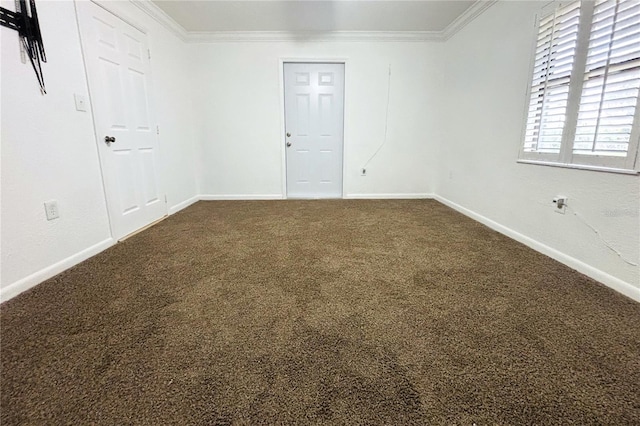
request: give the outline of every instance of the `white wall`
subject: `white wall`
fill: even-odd
[[[345,197],[418,196],[432,193],[541,247],[548,253],[610,284],[640,290],[639,268],[628,264],[604,245],[602,237],[631,262],[638,263],[640,242],[640,190],[638,177],[519,164],[515,163],[521,136],[534,18],[539,2],[498,2],[446,43],[350,42],[267,42],[186,44],[129,2],[107,2],[126,17],[149,33],[166,191],[171,213],[201,195],[216,198],[284,197],[280,58],[347,58],[345,129]],[[1,174],[1,286],[3,299],[54,274],[111,244],[110,235],[91,114],[74,111],[73,93],[88,94],[72,1],[38,2],[48,62],[43,65],[49,94],[41,97],[31,67],[20,62],[15,31],[1,28],[2,141]],[[379,146],[383,138],[389,63],[392,68],[388,142],[367,168],[367,177],[360,176],[361,167]],[[61,218],[50,222],[45,219],[43,202],[51,198],[59,201]],[[550,199],[559,193],[568,196],[571,209],[565,216],[555,213]],[[600,232],[599,238],[575,213]],[[0,0],[5,7],[13,8],[13,1]]]
[[[631,262],[639,264],[640,234],[639,208],[640,204],[640,184],[638,176],[557,168],[516,163],[522,132],[532,41],[535,36],[534,19],[541,2],[498,2],[452,38],[445,44],[445,85],[448,94],[445,100],[445,137],[438,155],[440,164],[436,189],[438,195],[559,252],[561,256],[574,258],[573,266],[596,277],[602,272],[600,279],[621,289],[627,283],[626,293],[639,295],[640,281],[639,268],[627,263],[607,247],[594,232],[580,218],[599,231],[602,237]],[[554,212],[552,198],[559,194],[568,196],[570,209],[564,216]]]
[[[48,94],[42,97],[31,64],[22,64],[19,55],[17,32],[1,27],[2,67],[1,71],[2,99],[1,133],[2,141],[1,259],[2,265],[1,285],[3,289],[9,285],[93,246],[109,240],[110,234],[91,116],[88,112],[75,112],[74,93],[88,95],[77,30],[74,5],[70,2],[39,2],[38,7],[48,62],[42,66]],[[54,198],[59,202],[60,219],[52,221],[46,220],[43,202]],[[3,1],[2,6],[15,10],[13,2]]]
[[[194,96],[201,121],[198,126],[202,143],[202,172],[201,193],[209,196],[230,197],[258,196],[279,198],[284,196],[282,113],[279,67],[281,58],[347,59],[345,89],[346,93],[345,116],[345,196],[372,196],[387,194],[410,196],[432,193],[436,162],[430,145],[436,144],[437,130],[438,92],[441,86],[440,44],[423,42],[409,43],[385,42],[270,42],[228,43],[191,44],[194,71]],[[360,169],[383,141],[389,63],[392,69],[388,136],[387,143],[367,167],[367,177],[360,176]]]
[[[22,64],[19,55],[17,33],[4,27],[0,29],[2,50],[1,73],[2,105],[1,128],[1,271],[0,286],[3,300],[106,248],[112,243],[108,220],[91,113],[75,111],[73,93],[88,94],[73,1],[38,2],[38,10],[48,62],[42,65],[48,93],[42,97],[30,64]],[[183,76],[189,71],[184,43],[129,3],[110,2],[148,31],[152,53],[153,78],[161,135],[160,141],[164,166],[165,186],[171,208],[197,195],[196,177],[193,165],[196,156],[189,85]],[[46,221],[43,202],[54,198],[59,203],[60,219]],[[14,10],[14,1],[2,0],[2,6]]]

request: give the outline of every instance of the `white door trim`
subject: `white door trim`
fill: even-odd
[[[280,136],[279,140],[281,153],[281,167],[282,199],[287,199],[287,176],[285,140],[286,127],[285,118],[284,70],[284,63],[332,63],[344,65],[344,73],[343,130],[343,151],[342,155],[343,161],[342,186],[342,198],[345,198],[346,167],[347,161],[346,153],[348,120],[346,121],[348,84],[348,58],[319,58],[289,57],[280,57],[278,63],[279,81],[280,125]]]
[[[100,149],[101,138],[98,132],[98,128],[96,122],[96,117],[89,79],[89,68],[87,62],[87,55],[80,22],[80,14],[78,8],[78,3],[85,1],[92,3],[110,13],[127,24],[149,37],[149,32],[148,28],[142,25],[128,15],[117,8],[113,7],[113,3],[108,0],[74,0],[74,7],[76,18],[76,26],[80,41],[81,53],[83,62],[85,82],[89,100],[89,108],[91,115],[93,130],[95,141],[95,146],[99,161],[99,166],[103,192],[108,218],[110,235],[113,240],[119,241],[127,237],[126,235],[119,238],[115,235],[112,214],[109,197],[107,193],[107,187],[104,166],[104,159]],[[149,58],[149,71],[150,97],[149,102],[154,103],[154,117],[156,121],[154,125],[158,126],[157,119],[157,110],[155,104],[155,95],[153,81],[153,69],[151,58]],[[164,174],[159,171],[159,177],[162,188],[162,195],[165,199],[164,206],[164,219],[169,215]],[[158,144],[158,149],[159,165],[164,164],[162,157],[162,150],[158,133],[156,132],[155,138]],[[147,47],[150,48],[150,39],[146,38],[148,43]]]

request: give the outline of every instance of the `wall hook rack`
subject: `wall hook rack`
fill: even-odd
[[[0,25],[13,29],[17,31],[21,40],[21,43],[29,57],[30,61],[39,83],[42,94],[46,94],[41,62],[47,62],[44,48],[36,9],[35,0],[29,0],[28,5],[26,0],[16,0],[16,12],[0,7]]]

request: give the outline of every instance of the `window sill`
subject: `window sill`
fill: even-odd
[[[520,159],[516,161],[522,164],[528,164],[544,166],[565,168],[582,170],[595,171],[623,174],[632,175],[638,175],[640,172],[635,170],[622,169],[618,168],[604,167],[588,165],[569,164],[553,162]]]

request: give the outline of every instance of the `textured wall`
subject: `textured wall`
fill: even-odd
[[[432,153],[438,124],[435,112],[439,107],[437,96],[441,80],[440,43],[343,42],[303,43],[286,42],[265,43],[213,43],[192,45],[196,84],[194,97],[198,106],[202,147],[202,194],[229,196],[254,195],[283,196],[283,142],[279,64],[280,58],[346,58],[345,149],[345,196],[388,194],[423,194],[432,192],[435,163]],[[387,143],[367,167],[367,177],[359,176],[362,166],[382,143],[384,134],[389,63],[392,69]]]
[[[521,136],[534,17],[540,2],[499,2],[445,43],[283,43],[218,43],[186,45],[128,2],[107,2],[149,32],[165,185],[171,209],[199,194],[218,196],[283,196],[283,151],[279,74],[279,58],[347,58],[345,129],[345,196],[437,194],[597,270],[640,289],[639,268],[624,261],[638,263],[640,246],[640,186],[637,176],[516,164]],[[90,112],[75,112],[73,93],[88,94],[72,1],[39,2],[39,10],[49,61],[43,68],[50,94],[41,97],[29,66],[20,62],[15,31],[0,29],[2,38],[1,281],[2,288],[37,275],[109,241],[109,229]],[[359,171],[383,140],[389,63],[392,67],[388,142],[368,166],[366,178]],[[61,218],[51,222],[45,220],[43,202],[51,198],[59,201]],[[568,195],[570,209],[564,216],[554,212],[551,200],[557,194]],[[2,4],[12,9],[13,2],[2,0]]]
[[[640,237],[640,178],[635,176],[549,167],[516,163],[522,135],[532,41],[535,36],[534,21],[536,13],[542,5],[538,2],[498,2],[445,44],[445,86],[448,94],[444,99],[446,132],[438,154],[440,160],[436,193],[475,212],[636,287],[640,287],[639,268],[628,263],[606,246],[604,240],[630,262],[639,263]],[[552,198],[559,194],[569,197],[569,209],[564,216],[554,212]]]
[[[42,65],[48,94],[42,97],[30,64],[21,64],[17,33],[2,26],[2,121],[2,201],[1,247],[2,251],[2,288],[10,284],[109,238],[110,232],[94,135],[91,113],[75,111],[74,92],[88,96],[73,2],[39,2],[38,9],[48,62]],[[60,218],[53,221],[46,220],[43,202],[55,198],[59,204]],[[2,5],[14,10],[13,1]]]
[[[72,1],[38,2],[38,9],[48,61],[43,67],[48,94],[41,96],[30,64],[22,64],[19,55],[17,33],[4,27],[0,28],[2,39],[2,79],[1,256],[1,287],[5,289],[12,284],[37,281],[60,270],[59,264],[80,261],[83,252],[99,250],[109,243],[110,233],[91,112],[76,112],[73,93],[88,95],[74,5]],[[164,184],[170,208],[197,195],[195,162],[196,148],[192,125],[193,114],[188,81],[183,77],[189,70],[184,43],[128,2],[110,2],[109,7],[116,7],[128,19],[143,26],[148,33],[152,56],[153,78],[159,125]],[[46,220],[43,202],[54,198],[59,202],[60,218],[53,221]],[[3,1],[1,5],[14,10],[13,1]]]

